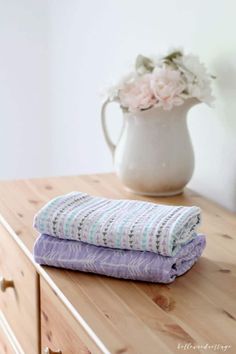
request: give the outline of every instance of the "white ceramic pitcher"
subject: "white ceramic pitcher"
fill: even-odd
[[[189,134],[186,120],[188,110],[195,104],[199,102],[195,99],[188,99],[180,106],[176,106],[171,111],[166,111],[159,107],[139,112],[134,114],[128,113],[124,113],[124,122],[120,138],[116,147],[110,139],[106,123],[106,108],[110,101],[106,101],[102,107],[101,114],[104,136],[113,156],[115,170],[118,176],[126,187],[133,192],[139,194],[153,196],[167,196],[180,194],[185,186],[189,181],[192,175],[194,167],[194,155],[191,140]]]

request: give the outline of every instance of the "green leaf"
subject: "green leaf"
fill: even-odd
[[[138,55],[136,59],[135,67],[137,72],[141,74],[142,74],[146,72],[152,72],[155,66],[151,59],[142,55]]]
[[[171,53],[163,58],[164,62],[169,62],[169,61],[171,62],[175,59],[183,55],[182,52],[177,50],[178,51],[175,51]]]
[[[129,112],[128,107],[123,107],[125,106],[120,105],[120,107],[123,112],[124,113],[128,113]]]

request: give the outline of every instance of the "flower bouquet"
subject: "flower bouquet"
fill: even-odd
[[[161,107],[165,110],[170,110],[176,106],[182,105],[184,101],[190,98],[195,98],[199,101],[211,104],[213,100],[211,89],[211,79],[214,77],[208,73],[206,69],[197,56],[190,54],[185,54],[180,50],[176,50],[171,52],[167,55],[161,58],[150,58],[140,55],[137,57],[134,71],[130,73],[115,86],[110,89],[108,94],[110,100],[115,100],[119,102],[123,110],[127,112],[135,112],[149,109],[155,107]]]

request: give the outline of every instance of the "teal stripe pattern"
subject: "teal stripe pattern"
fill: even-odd
[[[153,252],[165,256],[173,256],[180,250],[182,246],[191,241],[196,235],[196,229],[199,225],[201,221],[201,211],[199,207],[195,206],[181,206],[161,205],[149,202],[119,199],[119,200],[93,196],[80,192],[73,192],[68,194],[57,197],[45,205],[36,215],[34,219],[34,227],[42,234],[46,234],[56,238],[80,241],[97,246],[101,246],[110,248]]]

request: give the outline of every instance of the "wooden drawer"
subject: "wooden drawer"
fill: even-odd
[[[6,334],[6,332],[4,332],[2,327],[0,327],[0,353],[3,354],[16,354],[16,352],[14,348],[10,342],[9,338]]]
[[[41,300],[41,320],[42,352],[45,353],[76,354],[101,353],[94,343],[89,343],[89,347],[83,343],[82,339],[84,335],[83,329],[55,293],[49,286],[41,276],[40,280]]]
[[[0,296],[0,308],[21,346],[26,354],[35,354],[39,353],[39,327],[38,284],[39,286],[38,276],[33,266],[23,253],[20,248],[0,223],[0,276],[2,277],[1,281]],[[13,282],[13,287],[4,288],[8,285],[9,280]]]
[[[3,331],[1,327],[0,328],[0,353],[3,354],[16,354],[16,352],[10,342],[8,338],[4,332]]]
[[[13,333],[2,312],[0,312],[0,353],[3,354],[25,354],[20,346]]]

